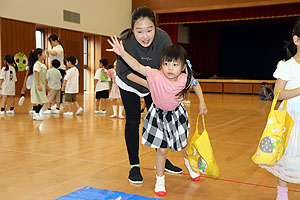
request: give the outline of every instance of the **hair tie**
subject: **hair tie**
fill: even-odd
[[[31,53],[34,53],[34,49],[30,50],[33,52]]]
[[[186,58],[186,62],[189,68],[192,69],[192,67],[191,62],[187,59]]]

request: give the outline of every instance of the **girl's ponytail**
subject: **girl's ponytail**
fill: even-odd
[[[188,66],[186,66],[187,80],[186,84],[183,90],[182,90],[177,94],[175,95],[178,96],[180,97],[178,98],[185,98],[188,91],[191,85],[192,81],[193,74],[192,73],[192,66],[189,60],[188,61],[187,59],[185,64]]]
[[[29,65],[29,74],[27,75],[31,75],[33,72],[33,67],[35,63],[38,59],[38,55],[42,55],[43,50],[39,48],[35,49],[36,50],[32,49],[29,53],[28,61]]]

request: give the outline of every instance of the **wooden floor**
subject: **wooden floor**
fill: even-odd
[[[5,115],[0,117],[0,200],[51,200],[67,194],[86,186],[119,191],[152,197],[156,197],[153,192],[155,177],[154,165],[155,151],[148,147],[140,145],[141,170],[145,181],[141,186],[128,183],[128,175],[129,167],[124,138],[124,120],[108,118],[113,113],[109,101],[106,115],[93,115],[94,101],[94,95],[90,93],[79,97],[79,103],[85,108],[82,115],[72,117],[58,116],[46,116],[44,121],[33,121],[28,113],[30,106],[28,97],[23,107],[16,106],[16,113],[12,116]],[[205,94],[205,97],[209,112],[206,118],[206,125],[213,147],[216,159],[220,169],[220,179],[215,179],[204,176],[197,182],[193,182],[190,178],[183,162],[183,158],[181,152],[169,153],[168,156],[173,163],[183,168],[184,173],[179,175],[166,174],[166,184],[167,194],[163,199],[190,200],[274,200],[276,196],[276,178],[266,171],[260,168],[250,160],[255,151],[267,118],[270,102],[261,102],[256,95]],[[195,94],[190,94],[192,104],[186,106],[189,113],[191,124],[191,137],[194,133],[198,108]],[[290,190],[289,194],[290,200],[300,200],[300,185],[290,184]]]

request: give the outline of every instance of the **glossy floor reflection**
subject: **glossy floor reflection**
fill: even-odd
[[[155,151],[145,146],[140,146],[141,171],[145,182],[141,185],[130,184],[127,179],[129,167],[124,138],[124,130],[125,120],[108,118],[112,114],[111,101],[107,101],[107,114],[94,114],[94,93],[88,93],[78,96],[79,103],[85,109],[81,115],[70,117],[59,115],[45,115],[45,121],[32,121],[32,117],[27,113],[31,106],[27,97],[22,107],[16,106],[15,114],[0,116],[0,199],[11,200],[46,200],[54,199],[86,186],[119,191],[152,197],[157,197],[154,193],[155,172],[153,168],[155,161]],[[220,170],[220,179],[213,179],[205,176],[201,178],[199,182],[193,182],[188,175],[188,171],[184,166],[182,155],[178,152],[168,154],[169,159],[175,164],[183,168],[184,173],[179,175],[166,173],[166,184],[167,194],[163,199],[174,199],[237,200],[276,199],[276,179],[266,171],[260,168],[251,161],[251,157],[254,153],[264,127],[270,106],[270,102],[262,102],[254,95],[204,94],[209,112],[206,118],[206,125]],[[195,94],[190,95],[191,104],[186,106],[190,117],[191,127],[190,138],[195,130],[196,117],[198,110],[197,100]],[[300,186],[291,183],[289,196],[291,200],[300,199]]]

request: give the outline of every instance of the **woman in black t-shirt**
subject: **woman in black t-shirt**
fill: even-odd
[[[125,139],[131,167],[129,174],[129,181],[133,183],[142,183],[143,179],[140,172],[139,149],[139,137],[140,113],[140,97],[144,97],[148,109],[152,105],[152,100],[147,88],[142,87],[147,85],[146,78],[131,69],[122,58],[118,56],[117,59],[116,73],[117,72],[116,82],[120,89],[121,96],[124,106],[126,115],[125,134]],[[122,32],[120,39],[122,40],[125,50],[143,65],[158,69],[160,65],[160,54],[165,47],[172,45],[171,39],[166,32],[157,27],[153,11],[147,7],[139,7],[133,11],[131,19],[131,28],[128,29]],[[165,170],[172,173],[181,173],[182,169],[172,165],[167,158],[166,163]]]

